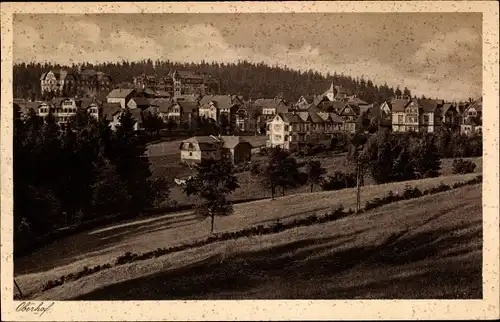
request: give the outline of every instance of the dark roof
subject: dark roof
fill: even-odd
[[[141,97],[134,97],[130,100],[132,101],[133,100],[139,108],[140,107],[144,107],[149,106],[151,105],[149,100],[147,98]]]
[[[393,112],[404,112],[404,111],[406,107],[410,102],[410,100],[406,99],[395,99],[390,102],[391,110]]]
[[[336,101],[331,103],[332,109],[334,111],[338,113],[339,113],[343,110],[346,105],[346,103],[344,102]]]
[[[313,123],[324,123],[324,119],[319,116],[318,113],[314,112],[308,112],[310,120]]]
[[[122,109],[120,103],[109,103],[105,102],[102,107],[103,115],[109,119],[114,115],[120,111]]]
[[[278,115],[282,118],[284,122],[291,123],[302,123],[303,121],[299,116],[298,114],[289,112],[287,113],[278,113]]]
[[[213,102],[215,106],[219,109],[228,109],[236,105],[242,104],[242,103],[238,98],[233,95],[204,95],[200,101],[200,105],[204,105]]]
[[[255,100],[254,105],[259,107],[263,109],[265,108],[268,109],[276,109],[276,113],[287,113],[288,111],[288,107],[284,101],[285,100],[279,99],[261,99],[263,98]]]
[[[442,113],[443,115],[447,113],[448,111],[448,110],[452,109],[456,111],[457,111],[456,106],[454,104],[450,103],[445,103],[444,105],[443,103]]]
[[[179,101],[185,101],[196,102],[200,100],[201,99],[201,95],[199,94],[186,94],[184,95],[180,95],[174,98],[174,100]]]
[[[187,112],[187,113],[191,112],[198,107],[198,103],[196,102],[180,101],[176,103],[181,107],[181,108],[183,112]]]
[[[421,100],[417,100],[418,105],[423,109],[423,111],[428,113],[432,112],[436,112],[436,111],[442,104],[442,100],[424,99],[419,99]]]
[[[158,111],[164,113],[168,112],[168,109],[172,106],[173,102],[171,99],[155,99],[151,101],[151,105],[154,106],[158,107]]]
[[[136,91],[132,89],[122,89],[118,88],[120,89],[114,89],[106,96],[109,98],[125,98],[134,93]]]

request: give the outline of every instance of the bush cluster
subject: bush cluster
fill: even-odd
[[[455,159],[452,164],[452,170],[453,174],[462,174],[473,173],[476,167],[476,165],[471,161],[469,160],[465,160],[461,158],[459,159]]]
[[[398,201],[412,199],[421,197],[425,195],[429,195],[450,190],[459,188],[467,185],[471,185],[479,183],[482,181],[482,175],[479,175],[474,178],[467,181],[457,182],[451,186],[445,184],[441,182],[438,186],[422,191],[416,187],[413,188],[407,185],[404,190],[402,194],[400,195],[391,191],[384,197],[380,198],[376,198],[366,203],[364,210],[370,210],[388,204]]]
[[[60,277],[59,279],[55,280],[50,280],[44,285],[43,290],[44,291],[55,287],[63,284],[67,281],[71,281],[80,279],[81,278],[98,272],[102,270],[108,269],[112,267],[112,265],[108,263],[109,264],[98,265],[91,267],[90,268],[86,266],[80,271],[76,273],[71,273]]]
[[[356,174],[352,172],[345,173],[340,171],[335,171],[332,175],[328,176],[321,185],[322,189],[326,191],[337,190],[348,188],[356,187]]]

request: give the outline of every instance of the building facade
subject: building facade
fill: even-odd
[[[251,160],[251,153],[252,147],[250,143],[238,136],[196,136],[182,141],[179,148],[180,152],[180,157],[181,163],[191,164],[200,162],[204,160],[212,159],[216,160],[220,159],[223,153],[229,155],[233,163],[238,163]]]
[[[344,128],[344,122],[340,116],[334,113],[320,112],[321,113],[309,112],[293,112],[289,113],[280,113],[275,115],[273,119],[267,122],[267,136],[266,147],[270,148],[279,147],[285,150],[302,150],[309,144],[319,143],[323,140],[331,139],[337,133],[343,132]]]
[[[62,69],[58,70],[53,70],[43,73],[40,79],[41,92],[42,96],[47,96],[58,97],[63,96],[76,97],[86,97],[94,95],[98,93],[106,93],[110,91],[112,87],[112,80],[110,76],[102,72],[100,72],[89,69],[81,70],[80,68],[75,71],[70,71]]]

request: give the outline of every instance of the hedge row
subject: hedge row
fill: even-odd
[[[403,200],[418,198],[422,196],[434,194],[450,190],[459,188],[467,185],[471,185],[476,184],[482,182],[482,175],[479,175],[474,178],[467,181],[457,182],[451,186],[445,184],[441,182],[439,186],[428,189],[422,191],[416,187],[412,188],[407,185],[405,189],[401,195],[395,194],[391,191],[389,191],[388,195],[382,198],[375,198],[371,201],[367,202],[364,210],[370,210],[384,205]]]
[[[114,266],[118,266],[133,262],[155,258],[168,254],[207,245],[216,242],[238,239],[238,238],[273,234],[294,228],[316,224],[334,221],[354,213],[352,209],[345,210],[340,204],[337,208],[328,213],[323,216],[318,216],[314,214],[304,218],[297,218],[287,223],[283,223],[278,220],[272,224],[267,226],[261,225],[243,229],[238,231],[215,234],[204,239],[198,241],[165,248],[158,248],[155,250],[139,254],[127,252],[124,255],[118,256],[114,264],[108,264],[100,265],[90,268],[86,267],[81,271],[75,274],[70,274],[63,276],[57,280],[48,281],[43,288],[44,291],[55,287],[61,285],[66,281],[76,280],[83,277]],[[479,175],[470,180],[456,183],[451,186],[442,183],[436,187],[422,191],[417,188],[406,187],[402,195],[394,194],[391,190],[386,197],[381,198],[377,198],[367,202],[365,207],[362,211],[373,209],[394,202],[404,200],[418,198],[424,195],[429,195],[458,188],[464,186],[480,183],[483,175]]]

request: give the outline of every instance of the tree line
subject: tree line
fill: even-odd
[[[133,128],[135,122],[129,112],[124,112],[115,131],[111,130],[106,120],[97,121],[84,110],[79,110],[64,129],[60,128],[54,116],[50,114],[42,119],[32,110],[26,118],[21,118],[20,111],[16,109],[14,124],[13,147],[14,203],[14,237],[18,244],[51,232],[59,228],[75,225],[109,215],[134,215],[168,198],[168,190],[164,179],[152,179],[148,159],[143,157],[146,147],[144,140],[137,136]]]
[[[456,157],[482,156],[481,135],[469,137],[454,133],[452,140],[446,141],[448,132],[436,133],[397,133],[379,132],[375,134],[359,133],[332,140],[331,150],[345,150],[349,161],[358,165],[359,173],[335,171],[332,175],[327,175],[327,171],[318,160],[299,161],[294,154],[276,147],[265,150],[267,161],[262,168],[257,162],[253,164],[250,170],[252,175],[260,177],[262,187],[270,190],[272,199],[279,195],[284,196],[287,189],[295,188],[308,184],[312,193],[315,186],[321,186],[323,190],[335,190],[354,187],[358,184],[364,185],[364,178],[368,173],[377,184],[435,177],[439,176],[441,168],[441,158],[449,157],[448,151],[462,150],[469,154],[452,154]],[[227,197],[239,187],[234,164],[226,156],[220,160],[205,159],[195,167],[197,173],[187,181],[184,191],[188,196],[196,195],[202,198],[198,213],[211,218],[211,232],[214,232],[214,217],[219,216],[226,216],[233,213],[232,202]],[[469,173],[474,171],[475,166],[472,162],[460,159],[453,162],[453,173]]]
[[[182,63],[158,60],[154,62],[150,59],[136,62],[122,62],[93,64],[87,63],[83,64],[82,69],[88,68],[104,72],[111,76],[114,84],[131,83],[134,77],[143,74],[155,74],[162,76],[173,70],[188,70],[200,73],[208,74],[219,81],[221,94],[243,95],[245,99],[270,98],[278,95],[290,102],[296,102],[301,95],[313,95],[323,93],[333,83],[346,89],[369,103],[382,102],[401,95],[411,96],[411,91],[405,87],[389,87],[386,83],[376,85],[370,80],[362,78],[356,78],[334,72],[323,74],[313,70],[303,71],[294,70],[286,67],[270,66],[263,63],[253,63],[246,61],[239,61],[235,63],[209,63],[203,61],[199,63]],[[76,65],[69,66],[45,63],[31,63],[15,64],[13,70],[13,92],[15,97],[24,97],[34,99],[41,99],[40,77],[42,73],[51,70],[63,69],[76,70]]]

